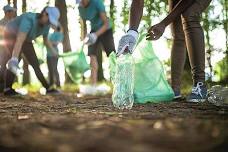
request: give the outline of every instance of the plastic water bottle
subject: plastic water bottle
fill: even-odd
[[[121,56],[117,58],[116,65],[116,71],[113,82],[113,92],[112,99],[114,107],[115,107],[122,110],[125,109],[131,109],[133,105],[134,101],[134,97],[133,93],[134,89],[134,61],[132,55],[133,54],[128,53],[126,54]]]
[[[228,104],[228,87],[223,87],[219,85],[215,85],[217,86],[213,86],[208,92],[208,102],[213,104],[217,106],[220,106],[224,104]]]

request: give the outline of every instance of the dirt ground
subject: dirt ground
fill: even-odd
[[[10,98],[0,97],[0,152],[76,152],[74,151],[99,152],[165,152],[228,152],[228,106],[217,107],[209,104],[195,104],[182,101],[167,103],[156,104],[134,105],[133,109],[129,111],[119,111],[112,106],[111,100],[111,96],[95,97],[88,97],[78,98],[74,93],[63,93],[62,95],[52,96],[42,96],[38,94],[32,94],[28,96],[17,98]]]

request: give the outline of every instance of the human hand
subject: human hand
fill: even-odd
[[[125,52],[133,53],[133,50],[137,42],[138,36],[138,32],[133,30],[129,30],[124,36],[123,35],[119,42],[117,53],[117,56],[119,56]]]
[[[159,23],[151,27],[148,31],[146,38],[148,40],[157,40],[162,36],[164,32],[166,27],[165,24],[161,23]]]
[[[13,57],[8,61],[6,66],[8,70],[9,70],[16,75],[18,71],[19,67],[18,65],[19,63],[18,58],[14,57]]]
[[[96,34],[95,33],[92,33],[88,34],[84,40],[84,43],[88,45],[92,45],[95,44],[98,38]]]

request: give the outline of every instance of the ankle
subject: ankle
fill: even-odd
[[[9,88],[4,88],[4,92],[6,92],[12,90],[12,88],[8,87]]]
[[[195,86],[200,85],[198,84],[205,86],[206,85],[205,81],[194,81],[193,84]]]

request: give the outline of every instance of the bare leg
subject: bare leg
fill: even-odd
[[[97,76],[98,68],[97,57],[93,55],[91,55],[90,58],[91,73],[91,77],[90,81],[91,79],[91,84],[94,85],[98,84],[97,83]]]

